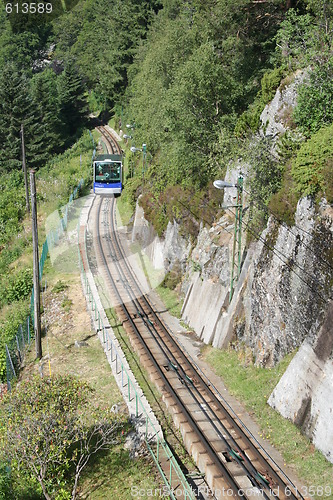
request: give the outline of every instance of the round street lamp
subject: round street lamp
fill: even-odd
[[[215,180],[213,183],[214,187],[218,189],[222,189],[230,187],[237,187],[237,184],[233,184],[220,180]]]
[[[137,148],[134,146],[131,147],[130,150],[132,153],[141,152],[143,153],[142,172],[143,181],[144,183],[145,164],[147,151],[147,146],[144,142],[142,145],[142,148]]]

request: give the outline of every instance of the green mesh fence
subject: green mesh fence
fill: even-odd
[[[145,441],[148,449],[157,467],[165,485],[161,490],[161,496],[175,500],[179,498],[186,500],[193,500],[196,498],[195,489],[189,483],[172,451],[162,436],[160,436],[153,423],[148,413],[140,395],[137,391],[136,386],[122,361],[122,356],[110,335],[109,330],[104,324],[85,271],[80,250],[79,253],[79,259],[84,288],[87,300],[97,329],[100,334],[100,339],[107,357],[110,364],[115,363],[116,374],[121,374],[121,386],[125,395],[129,402],[135,401],[135,416],[145,422]]]
[[[8,390],[11,390],[13,380],[17,377],[20,368],[23,362],[25,355],[31,344],[31,342],[34,338],[34,287],[32,290],[30,304],[30,313],[25,322],[19,326],[19,328],[15,336],[5,345],[6,357],[6,374]],[[82,179],[70,196],[68,205],[66,205],[65,212],[63,218],[60,220],[59,225],[56,229],[49,232],[43,245],[39,261],[39,278],[42,279],[45,262],[49,252],[59,241],[67,227],[68,217],[68,210],[72,202],[78,195],[79,191],[83,185],[83,181]]]

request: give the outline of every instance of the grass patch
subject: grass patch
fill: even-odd
[[[316,491],[321,492],[320,487],[333,486],[333,467],[293,423],[285,419],[268,405],[267,401],[274,388],[287,368],[294,354],[290,354],[272,369],[256,367],[251,363],[249,363],[245,351],[223,350],[216,349],[207,346],[203,350],[204,359],[212,366],[217,375],[221,376],[230,393],[242,401],[248,411],[254,415],[261,429],[261,437],[270,441],[281,453],[286,463],[291,466],[304,484],[314,486]],[[313,498],[320,498],[319,494]]]
[[[130,248],[132,254],[136,257],[138,265],[144,274],[147,280],[150,289],[156,289],[160,284],[163,281],[165,273],[164,269],[155,269],[152,262],[142,249],[138,243],[132,243]]]
[[[127,198],[126,196],[121,195],[121,196],[117,198],[117,203],[116,207],[117,209],[116,213],[117,217],[117,222],[118,226],[127,226],[129,225],[134,214],[134,211],[132,206],[130,202]]]
[[[64,291],[68,289],[68,284],[67,284],[61,280],[58,280],[52,289],[52,292],[55,293],[59,293]]]
[[[170,314],[178,318],[181,318],[181,312],[183,301],[179,299],[177,292],[161,285],[156,287],[156,290],[166,307]]]
[[[75,376],[88,383],[94,390],[93,396],[97,405],[110,407],[117,404],[121,412],[127,412],[126,406],[116,383],[97,335],[90,329],[90,318],[82,304],[84,300],[82,293],[80,277],[76,274],[48,274],[48,289],[44,292],[45,314],[41,322],[45,326],[44,318],[48,319],[48,327],[42,341],[44,360],[42,364],[44,374],[69,374]],[[98,454],[91,461],[83,473],[79,484],[80,498],[88,498],[93,500],[115,498],[130,499],[132,485],[145,490],[158,488],[160,479],[157,475],[155,467],[150,458],[146,456],[141,456],[135,460],[131,458],[129,452],[121,445],[117,445],[107,452]],[[38,371],[38,366],[35,362],[33,348],[27,356],[26,367],[22,373],[22,377],[28,377],[29,373]],[[76,341],[83,346],[78,348]]]
[[[119,342],[134,375],[137,381],[147,397],[152,403],[160,401],[160,394],[154,385],[149,380],[148,374],[141,364],[139,357],[133,349],[130,342],[129,338],[121,324],[120,324],[114,309],[112,308],[105,311],[116,337]]]
[[[146,491],[162,488],[159,484],[159,479],[156,475],[153,465],[146,459],[134,460],[130,458],[129,452],[120,446],[116,446],[108,453],[101,457],[96,461],[87,469],[84,480],[80,489],[80,498],[94,500],[108,499],[112,498],[126,500],[132,500],[135,495],[130,492],[135,492],[139,490]],[[150,498],[147,494],[139,498]]]

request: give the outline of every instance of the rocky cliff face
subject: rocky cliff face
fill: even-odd
[[[185,269],[182,288],[185,297],[181,316],[205,343],[211,343],[216,347],[226,347],[230,341],[242,342],[251,348],[256,364],[267,367],[272,366],[290,352],[298,351],[268,401],[271,406],[301,427],[319,450],[333,463],[333,428],[331,424],[333,412],[333,302],[329,298],[332,285],[333,209],[323,201],[318,209],[306,198],[299,201],[294,226],[290,228],[278,225],[272,218],[262,236],[263,241],[268,242],[272,250],[268,249],[262,241],[252,245],[247,252],[233,298],[229,305],[230,266],[233,224],[229,217],[224,217],[212,229],[202,228],[195,247],[190,253],[190,246],[178,235],[177,226],[170,224],[165,241],[155,237],[149,225],[140,223],[138,231],[134,230],[135,239],[145,242],[147,253],[157,262],[163,263],[169,271],[173,264],[180,261]]]
[[[333,410],[333,334],[332,307],[333,231],[333,209],[324,199],[318,207],[308,197],[299,201],[293,226],[289,227],[279,224],[272,216],[259,241],[244,249],[242,270],[230,304],[229,300],[230,272],[234,225],[233,219],[226,215],[211,229],[201,228],[196,245],[193,249],[178,233],[176,224],[169,224],[165,240],[157,239],[147,224],[135,224],[140,229],[134,229],[133,238],[141,240],[152,260],[170,270],[175,262],[180,262],[184,273],[182,288],[185,297],[182,312],[183,318],[203,341],[219,348],[227,346],[230,341],[242,342],[251,349],[256,364],[267,367],[273,366],[287,354],[299,349],[268,402],[283,415],[301,426],[317,447],[333,462],[333,426],[326,423],[332,420]],[[271,105],[265,109],[261,117],[263,125],[261,133],[275,137],[288,128],[287,118],[296,100],[297,86],[304,77],[304,73],[296,75],[295,81],[289,86],[278,91]],[[226,180],[236,183],[239,166],[229,172]],[[230,204],[236,193],[231,189],[226,191],[224,203]]]
[[[261,123],[260,135],[276,139],[288,130],[290,123],[290,119],[293,109],[296,105],[297,99],[297,90],[299,85],[303,82],[309,72],[298,70],[289,84],[281,85],[270,104],[265,107],[260,117]]]
[[[153,228],[145,219],[143,209],[137,204],[132,234],[132,243],[138,242],[146,254],[150,259],[155,269],[163,269],[166,273],[172,269],[176,262],[180,264],[182,270],[185,271],[187,260],[190,253],[191,246],[190,242],[186,241],[179,233],[177,223],[169,223],[163,240],[157,236]]]
[[[272,251],[262,242],[258,242],[251,270],[251,288],[247,290],[250,306],[246,316],[246,327],[241,340],[252,348],[257,364],[272,366],[288,353],[300,346],[304,339],[315,339],[322,323],[330,293],[330,276],[331,272],[330,253],[332,246],[332,210],[324,204],[317,212],[310,199],[306,198],[298,202],[294,227],[281,226],[272,218],[262,236]]]
[[[330,301],[322,327],[317,335],[305,339],[300,348],[268,400],[270,405],[301,428],[306,435],[310,437],[315,446],[333,463],[333,433],[332,429],[333,407],[333,336],[332,332],[333,318],[333,302]]]

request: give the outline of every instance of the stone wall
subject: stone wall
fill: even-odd
[[[333,320],[333,301],[329,305],[324,323],[313,345],[306,339],[303,343],[268,400],[268,403],[285,417],[289,419],[302,428],[303,432],[311,438],[314,445],[333,463],[333,432],[332,428],[333,416],[333,334],[332,330]]]
[[[298,424],[332,463],[333,435],[333,357],[332,288],[333,208],[323,200],[318,208],[308,197],[298,201],[294,227],[287,227],[271,217],[265,230],[258,241],[246,249],[242,248],[242,270],[232,298],[229,304],[230,272],[234,227],[232,218],[226,214],[210,229],[201,227],[195,248],[179,235],[177,223],[169,223],[164,240],[158,238],[145,220],[142,210],[138,206],[133,231],[133,241],[139,241],[156,267],[161,266],[168,272],[176,262],[180,262],[183,272],[182,291],[185,297],[181,317],[196,333],[201,340],[219,348],[225,347],[232,341],[243,343],[251,349],[256,365],[272,367],[288,353],[298,351],[269,399],[269,403],[283,415]],[[296,101],[297,87],[306,75],[300,72],[290,86],[279,89],[273,101],[263,112],[261,134],[276,138],[288,128],[287,116]],[[237,163],[228,173],[226,181],[236,183],[240,169],[246,172],[248,166]],[[225,191],[224,204],[232,204],[236,194],[236,188]]]
[[[231,302],[229,304],[230,262],[233,228],[232,221],[224,216],[212,229],[201,228],[196,245],[193,249],[179,234],[177,224],[169,224],[165,239],[158,238],[143,216],[141,208],[137,209],[132,238],[140,243],[146,253],[157,266],[164,266],[165,270],[170,270],[175,262],[181,262],[184,272],[182,289],[184,294],[182,318],[196,333],[201,340],[219,348],[227,346],[230,341],[238,341],[251,348],[256,364],[267,367],[272,366],[287,354],[299,349],[270,398],[269,403],[283,415],[298,424],[332,463],[333,425],[328,425],[333,415],[333,322],[332,301],[328,307],[332,275],[330,261],[333,236],[333,209],[323,202],[317,211],[311,200],[304,198],[298,204],[294,225],[291,229],[278,225],[271,219],[259,242],[252,244],[244,256],[242,271]],[[274,251],[270,251],[263,241],[274,247]]]

